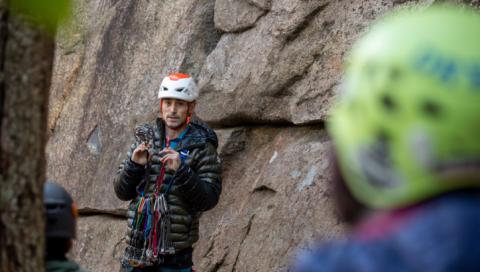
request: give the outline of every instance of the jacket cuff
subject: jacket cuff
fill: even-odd
[[[176,185],[184,187],[184,186],[188,187],[188,182],[191,178],[193,174],[193,172],[191,168],[186,164],[182,162],[179,168],[175,173],[173,177],[173,180]]]
[[[145,171],[145,166],[134,162],[130,159],[128,159],[125,166],[125,171],[128,176],[135,177],[140,177],[144,175]]]

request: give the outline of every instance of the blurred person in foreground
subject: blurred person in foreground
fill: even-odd
[[[44,186],[44,205],[46,220],[46,272],[86,272],[76,263],[68,259],[66,255],[72,247],[73,241],[76,237],[76,222],[78,215],[77,209],[70,194],[61,186],[53,182],[47,181]]]
[[[329,242],[313,250],[300,253],[292,270],[297,272],[320,271],[480,271],[480,142],[480,15],[469,9],[450,6],[435,6],[419,11],[400,11],[381,20],[355,45],[348,59],[343,92],[328,124],[328,128],[333,140],[335,170],[334,181],[338,207],[341,215],[352,223],[352,232],[344,239]]]

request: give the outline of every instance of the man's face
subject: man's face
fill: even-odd
[[[160,110],[161,109],[160,113],[162,118],[166,124],[167,128],[176,129],[180,128],[186,124],[187,117],[193,112],[194,107],[194,103],[176,99],[169,98],[165,98],[161,100]]]

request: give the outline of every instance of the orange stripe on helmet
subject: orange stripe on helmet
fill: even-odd
[[[170,80],[175,80],[173,81],[177,80],[191,77],[187,74],[179,73],[173,73],[168,76]]]
[[[78,218],[79,214],[77,206],[75,202],[71,205],[72,214],[74,218]]]

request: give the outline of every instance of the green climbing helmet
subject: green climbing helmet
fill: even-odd
[[[354,46],[347,60],[342,90],[331,116],[328,125],[347,185],[358,200],[371,208],[390,209],[406,206],[447,192],[464,188],[480,187],[480,15],[471,9],[448,6],[434,6],[423,10],[403,10],[386,17],[373,26]]]

